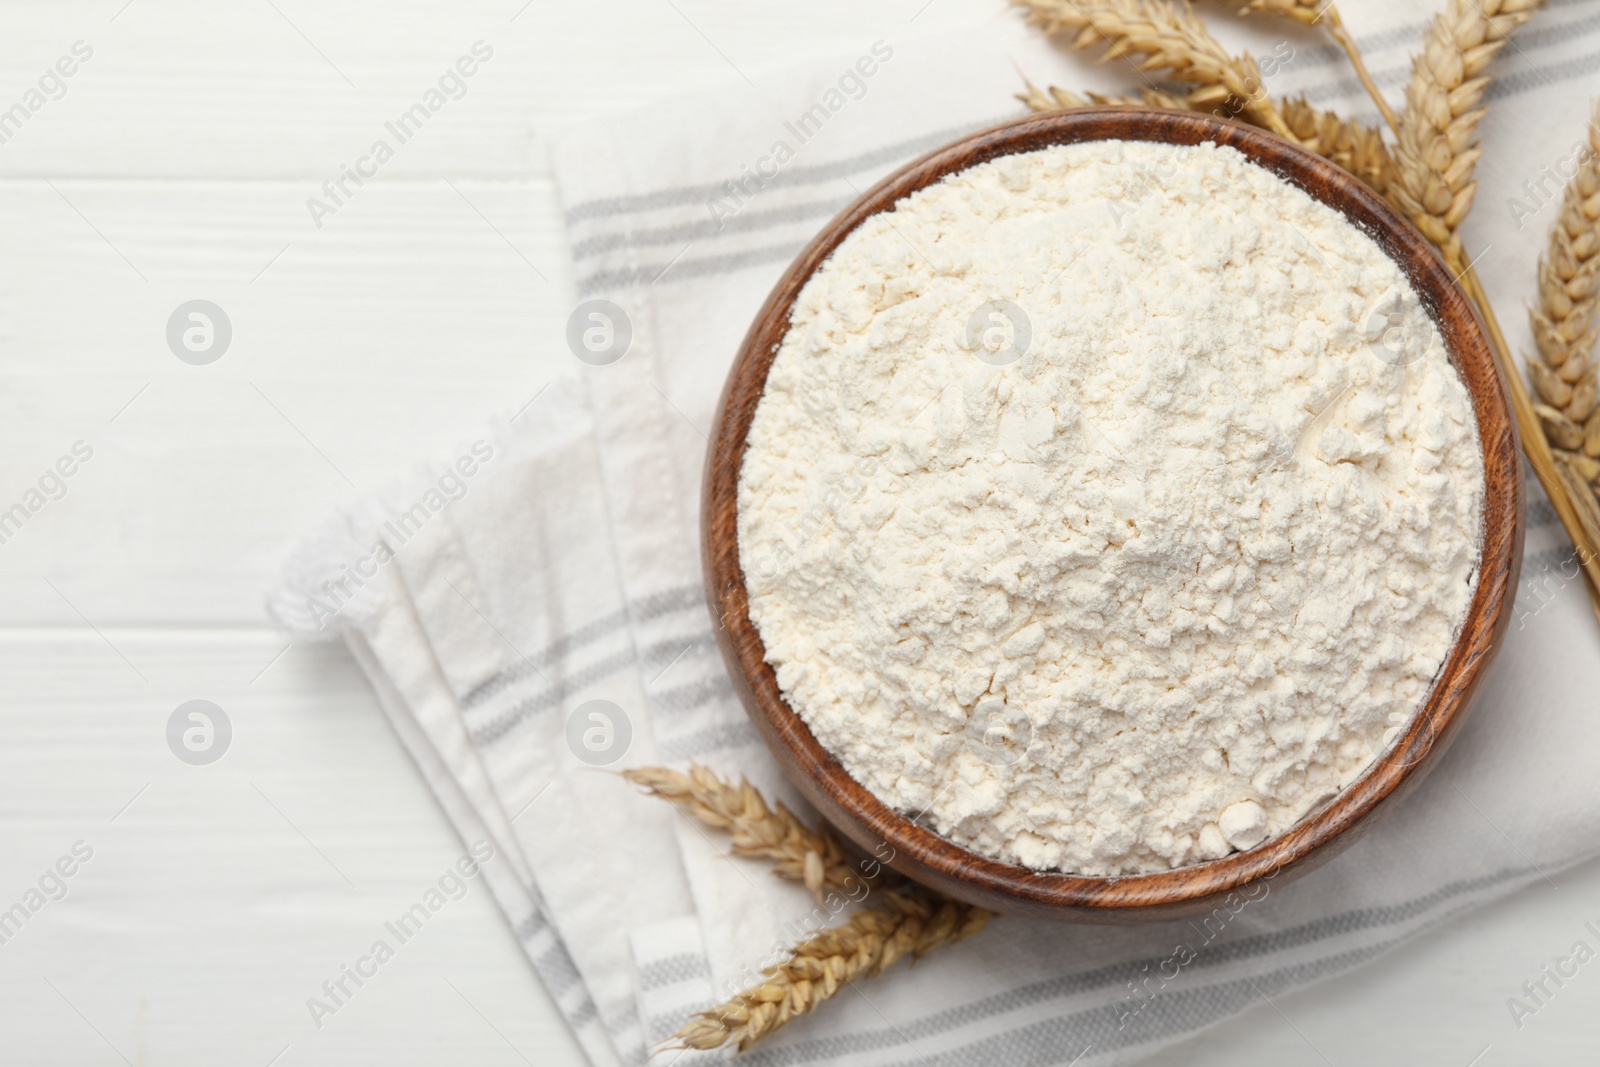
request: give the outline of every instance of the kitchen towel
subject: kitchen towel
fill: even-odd
[[[483,437],[379,499],[339,517],[301,549],[271,601],[276,615],[301,633],[343,634],[464,840],[490,839],[507,861],[489,865],[495,897],[594,1063],[638,1063],[691,1012],[752,983],[761,961],[833,916],[756,864],[727,857],[725,842],[602,770],[698,760],[800,806],[749,725],[724,673],[702,592],[697,525],[700,478],[716,399],[745,327],[789,260],[831,215],[893,168],[967,131],[1020,113],[1017,72],[1077,87],[1113,89],[1143,84],[1130,65],[1083,66],[1001,13],[990,27],[956,37],[865,35],[857,52],[766,80],[730,73],[730,88],[567,131],[553,148],[578,283],[569,341],[574,372]],[[1263,882],[1205,920],[1129,928],[1062,926],[1000,918],[979,936],[851,989],[740,1058],[752,1064],[1124,1064],[1221,1019],[1367,961],[1436,924],[1600,852],[1600,790],[1585,763],[1600,734],[1583,696],[1600,685],[1600,641],[1562,531],[1533,484],[1527,553],[1512,630],[1471,722],[1431,778],[1348,853],[1289,887]],[[1588,117],[1580,80],[1600,67],[1600,0],[1553,3],[1502,58],[1483,135],[1492,145],[1468,237],[1516,343],[1539,247],[1556,206],[1526,181],[1569,157]],[[1335,48],[1291,23],[1232,23],[1219,32],[1262,57],[1268,88],[1376,121]],[[1382,87],[1402,86],[1429,13],[1368,2],[1343,5]]]

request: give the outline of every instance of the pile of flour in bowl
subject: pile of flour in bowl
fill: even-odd
[[[1484,479],[1473,409],[1435,328],[1398,266],[1343,216],[1226,147],[1095,141],[1006,157],[955,174],[860,224],[802,290],[755,415],[740,475],[738,536],[753,618],[786,699],[848,772],[886,803],[979,853],[1036,869],[1108,875],[1166,870],[1258,845],[1357,778],[1419,707],[1459,630],[1475,585]]]

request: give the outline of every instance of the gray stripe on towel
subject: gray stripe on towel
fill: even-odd
[[[748,720],[742,718],[724,724],[704,729],[679,737],[659,740],[658,747],[663,762],[671,763],[703,757],[712,754],[746,746],[760,744],[760,736]]]
[[[542,669],[564,658],[577,649],[593,643],[626,625],[630,620],[630,610],[625,608],[593,621],[552,641],[537,653],[487,679],[472,689],[461,701],[463,709],[469,709],[487,700],[507,687],[532,675],[539,675]],[[704,591],[701,585],[683,585],[647,596],[631,607],[631,615],[642,622],[689,608],[704,601]]]
[[[781,172],[764,186],[762,190],[810,185],[848,176],[867,169],[894,163],[1001,120],[995,119],[952,127],[867,151],[829,163],[795,167]],[[566,211],[566,220],[569,224],[590,219],[622,215],[687,204],[702,203],[725,192],[723,181],[666,188],[649,192],[582,201]]]
[[[649,991],[697,979],[710,979],[710,971],[704,955],[692,953],[681,953],[656,960],[640,968],[638,974],[639,990]]]
[[[674,281],[695,277],[728,273],[746,267],[791,259],[807,244],[804,239],[722,255],[684,261],[659,263],[650,266],[600,270],[581,279],[579,283],[580,295],[587,297],[595,293],[620,290],[643,284],[649,286],[670,273]]]
[[[517,703],[485,724],[471,731],[471,739],[480,747],[490,746],[500,741],[512,730],[536,714],[561,704],[573,692],[598,683],[620,672],[634,663],[634,651],[631,645],[626,649],[569,675],[563,675],[550,687]]]
[[[725,671],[719,667],[716,674],[675,688],[664,690],[652,700],[652,706],[664,712],[678,714],[701,707],[717,698],[734,696],[732,685]]]
[[[542,930],[548,927],[549,923],[542,911],[535,910],[525,919],[514,927],[514,931],[521,942],[528,942]]]
[[[708,219],[640,230],[604,234],[577,242],[572,249],[574,262],[620,249],[679,244],[688,241],[702,240],[765,229],[793,222],[834,215],[851,201],[852,197],[833,197],[827,199],[786,206],[765,211],[744,213],[725,220]]]
[[[553,998],[557,998],[568,989],[580,982],[580,975],[572,958],[562,942],[558,941],[534,962],[535,968],[544,982],[548,991]]]

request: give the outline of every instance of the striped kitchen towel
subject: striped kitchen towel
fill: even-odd
[[[1060,927],[1003,919],[976,938],[860,988],[746,1055],[753,1064],[1126,1062],[1211,1022],[1368,960],[1433,924],[1600,850],[1592,813],[1600,794],[1583,782],[1582,739],[1600,735],[1580,696],[1600,675],[1600,643],[1569,565],[1571,550],[1544,504],[1535,507],[1519,619],[1473,723],[1435,776],[1348,855],[1286,889],[1271,887],[1210,922],[1131,929]],[[628,316],[632,345],[618,361],[586,371],[626,598],[699,583],[697,504],[708,434],[721,386],[747,325],[789,261],[833,213],[898,165],[976,127],[1017,114],[1018,66],[1035,80],[1098,88],[1143,84],[1128,65],[1077,66],[1006,17],[988,30],[947,43],[863,39],[856,54],[750,87],[731,71],[727,89],[572,131],[556,143],[557,174],[570,228],[580,302],[606,300]],[[1547,159],[1553,170],[1585,132],[1588,84],[1600,68],[1600,2],[1571,0],[1553,5],[1504,56],[1484,137],[1491,143],[1471,239],[1483,274],[1515,325],[1553,205],[1507,205]],[[788,796],[735,701],[704,617],[688,628],[652,623],[647,641],[678,659],[644,698],[661,753],[748,775]],[[814,906],[741,870],[680,824],[680,840],[717,996],[747,984],[751,965],[803,929]],[[1286,23],[1210,19],[1222,35],[1266,58],[1269,89],[1379,122],[1335,47]],[[1342,4],[1380,84],[1398,96],[1432,10],[1373,3]],[[1560,719],[1531,737],[1519,708]],[[1532,796],[1535,781],[1562,780],[1563,799]]]

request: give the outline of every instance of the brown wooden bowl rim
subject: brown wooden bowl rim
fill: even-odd
[[[899,869],[934,883],[969,887],[979,902],[1013,900],[1033,915],[1049,909],[1133,909],[1179,904],[1239,887],[1306,859],[1366,816],[1429,761],[1464,715],[1508,624],[1522,535],[1520,463],[1508,399],[1477,316],[1430,244],[1359,179],[1306,150],[1259,129],[1205,115],[1143,108],[1107,107],[1034,115],[998,124],[928,153],[886,177],[836,216],[793,261],[754,320],[730,371],[708,449],[702,530],[708,597],[721,626],[718,639],[752,718],[802,792],[836,806],[858,826],[840,826],[861,845],[863,829],[896,851]],[[1253,849],[1167,872],[1111,877],[1035,871],[989,859],[932,832],[891,809],[848,774],[784,700],[747,609],[748,601],[738,550],[736,519],[720,526],[715,520],[720,509],[736,517],[737,487],[747,433],[799,290],[854,227],[910,193],[997,156],[1094,139],[1228,145],[1339,211],[1373,238],[1406,273],[1444,337],[1449,355],[1471,394],[1483,451],[1485,478],[1482,549],[1468,615],[1425,703],[1402,737],[1353,782],[1286,831]]]

